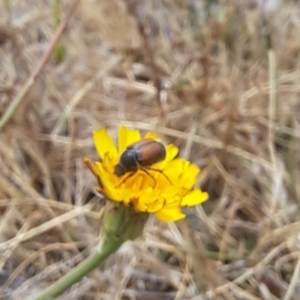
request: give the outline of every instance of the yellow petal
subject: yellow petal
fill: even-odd
[[[190,164],[183,173],[180,179],[181,181],[181,185],[185,187],[188,191],[189,190],[195,185],[197,178],[197,177],[200,172],[200,170],[198,166],[194,164]]]
[[[96,187],[96,191],[103,195],[106,199],[111,200],[117,202],[122,202],[122,201],[118,195],[117,195],[115,190],[114,189],[110,189],[110,187],[106,186],[105,189],[104,189],[100,187]]]
[[[123,126],[121,126],[119,130],[118,139],[118,149],[120,154],[124,152],[128,146],[129,146],[141,140],[141,135],[139,130],[134,129],[130,129]]]
[[[175,145],[171,144],[170,144],[166,146],[165,145],[166,153],[166,157],[163,161],[153,165],[153,169],[154,168],[161,170],[165,168],[170,162],[171,161],[175,158],[179,151],[179,150]]]
[[[117,150],[113,141],[109,135],[106,129],[103,128],[98,130],[93,131],[93,136],[95,147],[100,158],[104,159],[104,158],[107,153],[111,153],[111,156],[115,158],[119,157],[118,156]]]
[[[194,206],[204,202],[207,200],[208,200],[208,194],[207,192],[203,192],[199,189],[195,189],[187,194],[188,195],[184,196],[181,202],[181,206]]]
[[[179,150],[175,145],[171,144],[170,144],[166,146],[166,160],[169,161],[173,160],[176,156],[178,154]]]
[[[97,167],[92,162],[89,158],[84,157],[84,159],[83,159],[88,168],[89,168],[94,175],[94,176],[99,177],[100,173],[99,175],[99,171]]]
[[[175,159],[169,163],[163,171],[166,177],[167,176],[173,184],[177,184],[176,183],[178,180],[183,171],[184,164],[184,160],[182,159]]]
[[[129,206],[130,202],[131,203],[133,195],[132,194],[130,190],[128,189],[123,189],[121,192],[121,197],[122,201],[121,202],[128,206]]]
[[[161,199],[161,202],[160,199],[157,199],[157,200],[151,203],[150,204],[147,208],[147,212],[150,213],[154,213],[160,211],[163,207],[164,203]]]
[[[160,202],[162,203],[159,208],[156,208],[156,211],[162,208],[163,204],[163,202],[164,201],[160,200],[160,191],[153,189],[153,187],[148,187],[150,186],[146,187],[145,187],[137,193],[137,198],[139,199],[137,204],[136,207],[137,210],[145,212],[150,212],[151,208],[151,206],[155,206],[155,203],[159,203]]]
[[[120,199],[119,190],[115,188],[115,186],[112,180],[111,181],[112,175],[109,176],[109,175],[101,163],[97,162],[96,162],[95,166],[99,171],[99,181],[100,179],[103,187],[103,188],[108,195],[109,195],[109,199],[116,199],[116,201],[120,201]]]
[[[174,203],[174,202],[179,199],[175,199],[178,194],[178,188],[175,186],[168,186],[170,187],[166,187],[161,194],[161,198],[162,196],[165,200],[166,205],[167,204]],[[181,200],[182,197],[181,196],[179,200]]]
[[[157,212],[155,214],[158,219],[165,222],[172,222],[180,220],[184,218],[185,218],[185,214],[182,213],[178,207],[173,207],[175,208],[164,208]]]
[[[147,132],[144,137],[146,139],[151,139],[157,141],[159,141],[160,140],[157,134],[153,132]]]

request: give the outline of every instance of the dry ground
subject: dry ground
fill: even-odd
[[[300,101],[300,9],[298,1],[286,1],[273,10],[271,6],[258,7],[255,1],[170,0],[160,1],[80,1],[61,38],[65,51],[65,58],[60,62],[52,55],[37,74],[33,87],[12,112],[5,125],[1,122],[35,68],[49,49],[55,30],[50,1],[26,0],[1,1],[0,20],[0,146],[0,265],[1,299],[27,299],[62,276],[92,251],[99,240],[99,211],[104,202],[93,192],[96,181],[82,161],[83,156],[97,159],[91,136],[92,130],[105,126],[115,136],[120,124],[140,129],[157,131],[165,142],[172,142],[180,147],[182,156],[200,165],[202,169],[198,184],[210,194],[210,201],[201,207],[187,211],[187,220],[174,224],[163,224],[151,218],[141,239],[126,244],[102,266],[63,295],[59,299],[139,299],[143,300],[258,299],[300,299],[299,205],[300,201],[299,175]],[[75,1],[62,1],[62,18],[67,15]]]

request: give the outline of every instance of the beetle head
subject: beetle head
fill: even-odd
[[[127,172],[134,172],[138,170],[139,164],[137,160],[136,153],[134,149],[127,149],[121,156],[119,162],[119,164],[115,166],[115,170],[114,171],[115,175],[119,176],[119,177],[123,175]]]
[[[119,177],[125,174],[126,172],[125,168],[120,164],[119,164],[117,165],[116,165],[114,170],[114,174]]]

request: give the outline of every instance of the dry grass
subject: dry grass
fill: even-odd
[[[264,299],[300,300],[299,204],[300,200],[299,179],[300,97],[300,36],[299,4],[287,1],[275,11],[269,13],[247,1],[145,1],[144,5],[136,1],[109,1],[81,1],[62,36],[66,51],[64,62],[57,63],[53,56],[44,66],[32,88],[0,132],[0,265],[1,299],[27,299],[59,278],[95,249],[99,236],[99,212],[104,202],[93,191],[96,181],[81,161],[84,155],[97,160],[91,137],[92,130],[104,126],[115,136],[120,123],[143,130],[156,130],[166,142],[173,142],[181,148],[181,155],[199,164],[203,168],[198,184],[211,195],[205,206],[187,211],[187,220],[174,224],[162,224],[153,219],[148,224],[143,237],[136,241],[127,243],[101,267],[64,294],[59,299],[140,299],[145,300]],[[51,1],[16,0],[0,2],[0,116],[5,113],[46,51],[55,32],[52,23]],[[61,1],[64,15],[70,10],[73,1]]]

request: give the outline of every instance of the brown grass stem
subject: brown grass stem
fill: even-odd
[[[47,50],[42,58],[36,67],[33,71],[25,84],[20,92],[12,101],[4,113],[0,121],[0,130],[7,124],[21,104],[24,99],[29,92],[36,81],[37,78],[41,72],[48,61],[55,46],[59,40],[66,27],[66,26],[74,12],[80,0],[76,0],[73,4],[71,8],[63,21],[58,28]]]

